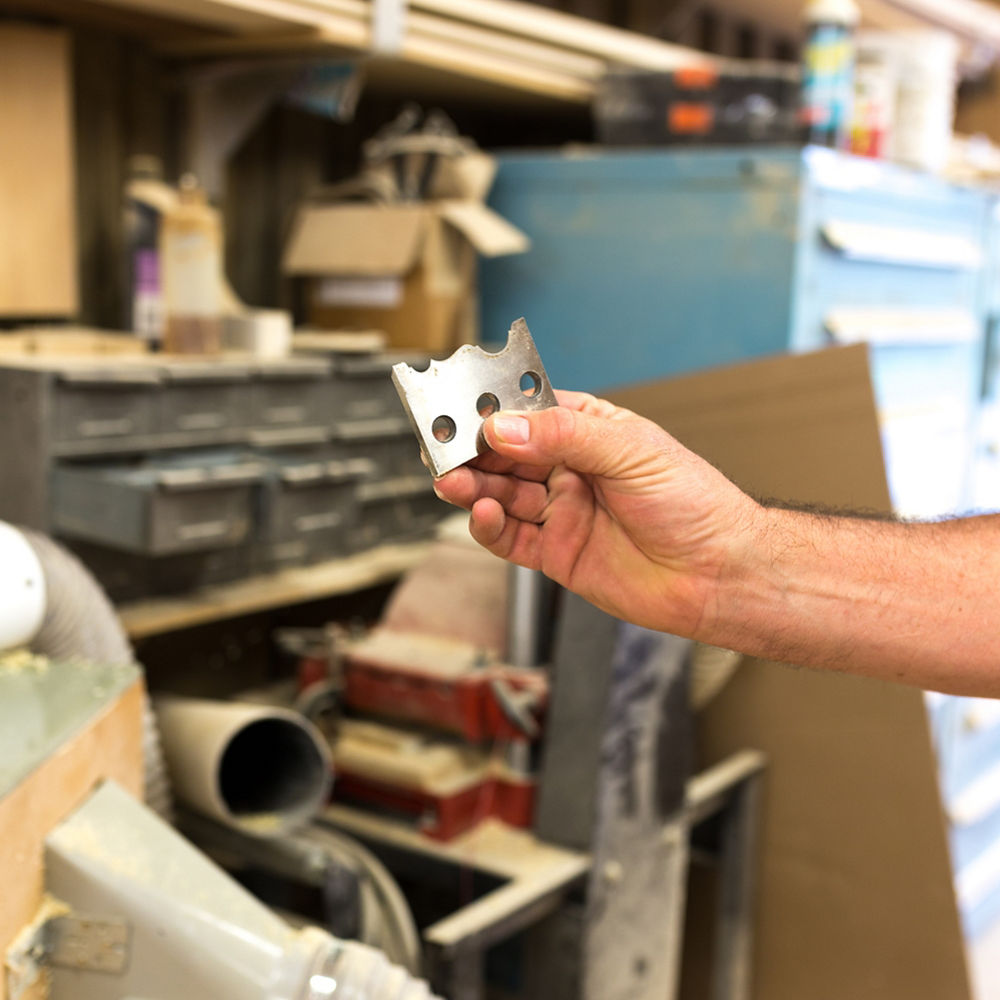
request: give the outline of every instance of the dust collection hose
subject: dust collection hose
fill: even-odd
[[[112,665],[135,663],[132,649],[112,605],[96,581],[79,560],[47,536],[0,522],[0,650],[26,644],[32,651],[57,660],[81,658]],[[144,799],[149,807],[168,819],[171,813],[170,789],[155,722],[147,696],[143,698]]]

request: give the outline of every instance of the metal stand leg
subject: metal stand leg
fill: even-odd
[[[428,969],[430,982],[436,995],[451,1000],[482,1000],[484,993],[484,954],[482,950],[465,947],[447,956],[442,952],[432,948],[428,948]]]
[[[753,907],[755,891],[755,861],[760,801],[760,775],[755,773],[736,788],[722,815],[723,827],[720,846],[718,908],[712,990],[712,1000],[748,1000],[751,992],[751,967],[753,932]]]

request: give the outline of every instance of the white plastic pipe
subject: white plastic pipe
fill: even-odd
[[[8,523],[0,522],[0,651],[28,644],[42,627],[46,608],[46,590],[43,569],[36,554],[22,533]]]
[[[256,704],[161,696],[154,703],[167,765],[175,796],[192,808],[242,830],[262,836],[279,834],[303,824],[316,815],[327,799],[333,774],[329,748],[320,732],[301,715],[289,710]]]

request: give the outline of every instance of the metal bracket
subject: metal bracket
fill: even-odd
[[[392,379],[418,439],[427,464],[434,476],[438,477],[474,458],[485,449],[481,434],[483,420],[497,410],[537,410],[557,406],[556,399],[525,321],[522,317],[511,325],[506,346],[496,354],[487,353],[477,346],[464,345],[446,360],[432,362],[426,371],[417,371],[402,361],[392,367]]]
[[[37,981],[44,967],[57,967],[114,974],[124,974],[128,965],[130,949],[129,925],[122,919],[79,915],[57,915],[43,920],[26,929],[6,955],[7,992],[11,1000],[17,1000]]]
[[[47,962],[52,966],[113,974],[123,974],[128,967],[130,937],[128,924],[122,919],[79,915],[69,915],[51,919],[45,926]]]

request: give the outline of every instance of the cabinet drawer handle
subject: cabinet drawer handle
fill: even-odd
[[[921,345],[974,343],[984,333],[975,315],[970,311],[959,309],[897,309],[877,308],[834,308],[824,317],[824,327],[835,342],[842,344],[866,343]]]
[[[956,234],[835,219],[831,219],[820,227],[821,237],[830,248],[851,259],[895,265],[951,270],[974,270],[982,265],[983,258],[982,251],[973,240]]]
[[[94,420],[87,420],[80,423],[79,427],[81,436],[86,437],[104,437],[126,435],[132,432],[135,422],[130,418],[120,418],[118,419]]]
[[[182,414],[177,420],[177,426],[181,429],[186,431],[219,429],[225,425],[226,421],[224,414],[216,412],[208,412],[206,413]]]
[[[223,519],[213,521],[183,525],[178,528],[177,535],[182,541],[188,541],[208,539],[227,535],[229,528],[229,522]]]
[[[343,515],[335,510],[327,513],[300,516],[294,519],[293,524],[297,532],[304,533],[337,527],[343,522]]]
[[[303,406],[281,406],[267,408],[264,413],[264,419],[266,423],[304,423],[306,412]]]

